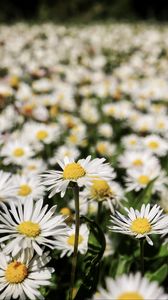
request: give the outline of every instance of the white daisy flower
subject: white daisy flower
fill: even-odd
[[[4,171],[0,170],[0,201],[8,201],[14,198],[14,194],[16,193],[18,187],[16,183],[13,180],[12,174],[7,172],[2,172]]]
[[[98,288],[98,293],[92,298],[95,300],[101,299],[102,300],[107,300],[105,299],[114,300],[150,300],[148,299],[155,300],[157,299],[162,300],[166,300],[168,299],[168,295],[164,293],[164,292],[163,288],[159,286],[157,282],[151,282],[146,278],[141,276],[139,272],[135,274],[124,274],[116,278],[115,280],[109,277],[108,276],[105,280],[106,284],[106,289],[105,289],[101,287]]]
[[[0,299],[7,299],[5,300],[16,299],[24,300],[28,299],[32,300],[37,299],[45,299],[40,292],[39,289],[42,286],[46,286],[51,284],[50,282],[52,271],[53,273],[54,269],[46,266],[52,257],[48,256],[48,252],[43,253],[43,256],[40,257],[36,254],[33,258],[33,254],[27,251],[23,251],[20,255],[14,257],[6,256],[4,253],[0,252],[0,289],[1,293],[0,295]]]
[[[10,165],[8,164],[13,163],[19,165],[23,165],[25,162],[27,160],[33,156],[34,154],[33,150],[32,149],[29,144],[26,143],[26,140],[15,140],[7,142],[2,148],[1,151],[1,156],[3,156],[4,157],[3,162],[6,165]]]
[[[125,178],[127,189],[127,191],[129,191],[133,190],[138,191],[145,188],[149,183],[151,181],[155,179],[156,177],[156,179],[153,186],[152,192],[159,191],[161,191],[168,180],[164,171],[162,171],[160,166],[159,164],[149,165],[148,164],[143,167],[144,168],[138,169],[127,169],[127,177]]]
[[[46,169],[46,165],[44,161],[42,160],[44,159],[38,158],[33,158],[35,159],[30,159],[26,161],[22,169],[22,174],[25,175],[32,174],[30,175],[35,174],[39,174],[45,171]]]
[[[51,198],[55,194],[61,192],[61,197],[63,197],[70,182],[77,182],[79,187],[86,185],[85,186],[89,185],[94,178],[100,177],[105,180],[114,177],[114,173],[113,170],[108,163],[104,163],[105,158],[98,158],[91,160],[91,156],[89,156],[85,159],[81,159],[76,162],[72,158],[65,157],[63,161],[57,160],[58,163],[62,169],[62,171],[57,171],[53,170],[49,171],[45,174],[40,175],[44,178],[43,182],[48,188],[51,192],[49,196]]]
[[[168,122],[167,115],[158,115],[155,120],[154,126],[156,133],[159,133],[164,134],[168,132]]]
[[[102,156],[106,156],[109,157],[115,154],[116,148],[116,146],[110,142],[109,141],[101,140],[97,142],[95,147],[97,152]]]
[[[66,255],[69,256],[73,253],[74,249],[75,235],[75,225],[73,224],[71,228],[70,226],[67,230],[67,236],[58,237],[56,247],[57,249],[62,251],[60,257],[62,257]],[[89,229],[88,228],[86,224],[81,224],[79,230],[78,250],[81,254],[85,254],[88,248]]]
[[[91,186],[86,187],[80,194],[82,198],[93,201],[94,200],[98,202],[102,202],[105,204],[107,203],[112,213],[114,212],[114,207],[118,207],[119,204],[120,206],[120,201],[124,198],[124,194],[122,189],[119,184],[113,181],[102,180],[101,178],[93,180]]]
[[[40,143],[49,144],[54,141],[57,141],[60,135],[60,129],[57,124],[54,123],[49,125],[42,123],[32,122],[26,123],[23,130],[23,135],[27,137],[28,142],[35,145]]]
[[[13,256],[17,254],[23,249],[32,248],[39,254],[37,255],[42,255],[42,250],[41,246],[44,245],[52,249],[56,248],[56,240],[59,235],[66,235],[66,225],[64,221],[64,216],[55,214],[56,206],[51,207],[47,212],[48,205],[43,206],[43,200],[41,199],[36,202],[35,203],[31,197],[27,197],[25,200],[23,206],[20,200],[16,204],[10,201],[10,211],[5,204],[1,204],[2,206],[2,210],[0,213],[0,218],[1,224],[0,233],[5,234],[5,236],[0,238],[0,243],[7,242],[7,243],[3,250],[7,254],[12,253]]]
[[[151,245],[153,245],[152,241],[149,237],[149,235],[154,234],[163,234],[168,233],[168,215],[162,214],[163,210],[157,205],[152,206],[154,207],[150,207],[150,204],[147,205],[143,204],[140,211],[136,210],[131,207],[130,209],[125,208],[126,212],[127,212],[127,216],[120,214],[122,213],[116,212],[116,216],[111,216],[111,221],[114,225],[110,227],[109,227],[112,231],[117,232],[124,234],[133,236],[137,238],[146,238],[147,242]]]
[[[103,123],[99,125],[98,128],[99,135],[103,136],[101,137],[111,138],[113,135],[113,130],[112,125],[111,125],[107,123]]]
[[[137,135],[133,134],[129,134],[131,135],[125,136],[122,138],[122,142],[125,148],[131,150],[137,150],[142,149],[142,145],[141,138]]]
[[[82,146],[84,143],[85,145],[86,135],[86,126],[82,124],[79,124],[77,125],[70,130],[69,134],[66,138],[66,142],[69,147]]]
[[[31,177],[29,173],[29,175],[17,175],[13,176],[13,183],[14,181],[17,185],[16,197],[23,201],[24,202],[27,196],[30,196],[35,200],[40,198],[43,197],[44,193],[44,187],[41,183],[40,178],[36,176],[36,174],[31,175]]]
[[[121,156],[120,154],[118,161],[119,159],[120,167],[128,169],[126,168],[140,169],[147,165],[158,165],[158,159],[154,156],[148,151],[133,151],[129,150],[131,151],[125,151]]]
[[[154,127],[154,120],[153,116],[144,114],[138,116],[140,117],[134,122],[133,126],[134,130],[141,133],[152,132]]]
[[[148,136],[143,139],[143,143],[146,148],[153,153],[159,156],[165,156],[167,154],[168,150],[168,144],[165,139],[161,138],[160,136],[154,135],[150,135]]]

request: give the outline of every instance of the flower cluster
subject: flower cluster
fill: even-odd
[[[70,274],[69,267],[73,256],[79,257],[79,264],[75,276],[74,293],[80,291],[84,275],[90,274],[90,298],[124,300],[168,299],[168,292],[166,280],[168,272],[164,258],[168,256],[167,240],[168,228],[168,177],[167,172],[168,134],[167,103],[168,99],[167,40],[168,30],[166,26],[116,24],[79,26],[66,26],[47,23],[40,26],[19,23],[8,27],[0,25],[0,200],[0,299],[52,299],[54,290],[58,299],[67,299],[70,286]],[[97,258],[102,255],[102,262],[99,275]],[[145,276],[139,272],[143,267],[143,256],[145,256]],[[140,250],[138,240],[141,245],[145,243],[145,254]],[[159,287],[156,280],[164,287]]]

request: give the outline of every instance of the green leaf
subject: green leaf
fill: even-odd
[[[166,245],[161,245],[160,251],[159,252],[157,256],[159,257],[159,258],[168,256],[168,246]]]
[[[168,268],[167,264],[165,264],[161,266],[158,270],[153,273],[147,273],[146,276],[147,276],[149,280],[153,281],[157,281],[158,283],[162,283],[164,281],[168,274]]]
[[[96,289],[99,277],[99,270],[101,259],[103,255],[106,246],[105,237],[103,232],[99,226],[93,221],[83,216],[82,215],[81,220],[83,220],[87,223],[90,228],[90,233],[88,245],[88,250],[85,256],[84,263],[84,268],[82,276],[82,282],[79,288],[74,300],[83,300],[89,298],[91,298],[92,294],[96,291]]]
[[[127,256],[120,256],[118,260],[119,262],[117,267],[115,276],[118,276],[123,274],[124,273],[128,273],[129,271],[130,266],[132,258],[130,258]]]

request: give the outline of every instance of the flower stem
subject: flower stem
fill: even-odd
[[[141,271],[143,277],[144,274],[144,241],[145,241],[142,237],[140,240],[140,255],[141,267]]]
[[[103,203],[99,201],[98,204],[97,218],[97,223],[99,224],[101,220],[102,204]]]
[[[77,262],[78,245],[79,235],[80,218],[79,211],[79,188],[77,184],[78,183],[74,183],[72,188],[73,190],[73,194],[75,202],[75,233],[74,250],[72,260],[71,280],[71,281],[69,297],[69,300],[72,300],[73,298],[73,290],[75,281],[75,277]]]

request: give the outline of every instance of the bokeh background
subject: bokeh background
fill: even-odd
[[[49,19],[53,21],[61,22],[72,21],[77,21],[79,20],[84,22],[93,20],[108,20],[112,19],[117,20],[147,20],[167,21],[168,17],[168,1],[166,0],[95,0],[31,0],[27,1],[19,0],[0,0],[0,22],[13,22],[19,20],[40,21],[44,21]]]

